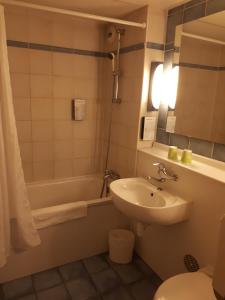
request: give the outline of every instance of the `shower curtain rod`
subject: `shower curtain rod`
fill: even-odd
[[[58,8],[47,6],[29,3],[23,1],[9,0],[0,0],[0,3],[3,4],[25,7],[33,9],[45,11],[62,14],[74,16],[78,17],[83,18],[101,21],[104,22],[108,22],[113,23],[130,26],[136,27],[144,29],[146,28],[146,23],[141,23],[129,21],[124,20],[115,18],[101,16],[89,14],[71,10]]]
[[[190,37],[195,39],[199,39],[201,40],[210,42],[222,45],[225,45],[225,41],[221,41],[216,39],[206,37],[194,34],[186,33],[187,32],[182,32],[182,35],[185,36]]]

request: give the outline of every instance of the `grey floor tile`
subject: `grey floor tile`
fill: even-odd
[[[94,256],[83,260],[84,263],[86,268],[90,274],[96,273],[104,270],[108,268],[109,268],[109,266],[106,261],[103,257],[104,256],[97,255],[99,256]]]
[[[137,268],[134,264],[124,264],[126,265],[118,264],[114,264],[113,269],[117,272],[121,279],[124,284],[127,284],[132,283],[137,281],[143,277],[143,275]]]
[[[135,283],[130,286],[130,290],[135,300],[153,300],[153,298],[157,288],[154,285],[150,280],[145,279],[145,280],[140,281]]]
[[[66,300],[70,299],[67,291],[63,285],[61,285],[42,291],[40,291],[37,296],[37,299],[40,300]]]
[[[132,300],[131,296],[128,293],[125,288],[121,287],[117,288],[110,292],[103,295],[103,300]]]
[[[32,281],[31,277],[29,276],[27,277],[26,277],[9,282],[2,285],[2,287],[5,299],[11,299],[16,297],[20,297],[25,295],[30,294],[33,292]]]
[[[115,272],[111,269],[108,269],[104,271],[98,273],[92,274],[92,278],[99,292],[103,293],[111,290],[119,285],[120,285],[120,280]]]
[[[68,281],[69,280],[83,277],[88,276],[87,272],[81,261],[77,261],[79,262],[74,262],[60,267],[59,269],[61,274],[62,275],[64,280]]]
[[[84,278],[80,279],[77,279],[70,281],[67,282],[66,285],[73,300],[86,300],[95,297],[97,293],[95,288],[91,282],[88,278]]]
[[[57,270],[56,269],[52,269],[50,270],[38,273],[34,275],[33,276],[35,290],[38,291],[45,289],[50,288],[54,286],[59,285],[62,281],[60,276]]]
[[[154,276],[154,271],[141,259],[138,257],[136,259],[135,257],[134,263],[141,272],[146,276],[151,277],[153,274]]]
[[[36,298],[35,294],[31,294],[29,295],[20,297],[15,300],[36,300]]]

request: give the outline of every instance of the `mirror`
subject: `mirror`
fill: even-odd
[[[176,105],[174,110],[168,112],[168,115],[172,115],[176,117],[175,132],[177,134],[209,141],[222,144],[225,144],[225,11],[177,26],[176,31],[175,45],[177,50],[174,56],[174,64],[179,66],[179,81],[178,85]]]

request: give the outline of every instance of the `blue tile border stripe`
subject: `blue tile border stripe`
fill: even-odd
[[[163,44],[151,42],[147,42],[146,44],[146,48],[155,50],[159,50],[164,51],[165,49],[165,45]]]
[[[54,46],[42,44],[35,43],[21,42],[22,41],[7,40],[7,45],[13,47],[24,48],[38,50],[49,51],[62,53],[73,54],[89,56],[100,57],[108,57],[108,53],[99,51],[83,50],[84,49],[69,48]]]
[[[123,54],[135,51],[144,49],[145,48],[145,44],[143,43],[139,43],[137,44],[136,44],[122,48],[120,49],[120,53]]]
[[[51,45],[42,44],[25,42],[21,41],[11,40],[7,40],[7,45],[12,47],[23,48],[38,50],[46,51],[50,51],[54,52],[72,54],[88,56],[101,57],[103,58],[108,57],[109,53],[108,52],[96,51],[80,49],[63,47]],[[145,48],[157,50],[164,51],[165,47],[164,44],[162,44],[151,42],[143,43],[145,42],[136,44],[121,48],[120,53],[124,54],[135,51],[145,49]]]

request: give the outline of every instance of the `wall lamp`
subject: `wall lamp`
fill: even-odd
[[[160,104],[163,103],[170,108],[168,110],[174,110],[176,105],[177,94],[179,77],[179,66],[175,66],[171,69],[165,72],[164,73],[164,68],[163,63],[159,62],[153,62],[151,65],[150,84],[150,88],[148,106],[148,111],[155,111],[159,110]]]
[[[161,62],[152,62],[151,66],[150,79],[149,102],[148,100],[148,111],[156,111],[159,109],[161,101],[163,100],[163,94],[164,78],[163,63]]]

